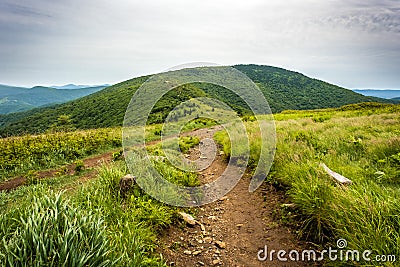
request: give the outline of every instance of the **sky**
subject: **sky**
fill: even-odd
[[[224,0],[155,0],[151,1],[125,0],[0,0],[0,84],[25,86],[74,84],[113,84],[138,76],[160,72],[180,64],[195,62],[210,62],[222,65],[247,64],[256,64],[276,66],[300,72],[308,76],[348,88],[400,89],[400,1],[396,0],[248,0],[244,1]]]

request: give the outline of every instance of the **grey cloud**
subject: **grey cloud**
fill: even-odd
[[[373,32],[387,32],[400,33],[400,17],[391,14],[383,13],[368,13],[364,14],[355,14],[343,15],[339,17],[330,17],[326,19],[329,24],[336,26],[340,25],[346,28],[357,28],[364,31]]]
[[[354,5],[347,6],[347,8],[339,11],[335,16],[329,16],[328,19],[330,18],[333,22],[346,27],[355,28],[362,31],[375,32],[385,32],[400,33],[400,5],[399,1],[387,0],[374,0],[372,1],[351,1]]]
[[[346,29],[353,29],[361,31],[384,33],[382,32],[400,33],[400,9],[396,8],[388,8],[372,6],[368,6],[360,9],[359,8],[339,9],[332,15],[321,16],[313,20],[314,23],[319,23],[323,26],[334,27],[342,27]]]
[[[400,7],[394,8],[390,8],[390,7],[387,9],[395,13],[399,14],[400,10]]]
[[[161,70],[182,63],[194,61],[209,61],[223,64],[252,63],[276,65],[305,72],[312,76],[324,73],[323,78],[342,85],[357,84],[357,69],[362,73],[366,67],[371,74],[378,60],[380,69],[388,68],[388,74],[399,63],[396,59],[400,52],[400,27],[399,2],[388,0],[326,0],[285,0],[250,0],[246,1],[212,0],[157,0],[152,1],[132,0],[0,0],[0,83],[10,80],[23,81],[32,85],[45,82],[50,84],[75,82],[82,83],[107,83]],[[393,75],[387,82],[400,84],[400,79]],[[351,67],[352,75],[346,74]],[[341,68],[339,76],[337,68]]]
[[[21,42],[33,41],[35,36],[39,38],[46,34],[48,26],[54,18],[47,12],[39,7],[32,6],[32,3],[28,4],[21,1],[0,1],[0,33],[2,36],[2,40],[0,43],[0,47],[6,43],[13,43],[17,46]],[[41,0],[38,0],[37,4],[41,4]]]
[[[13,15],[35,17],[50,17],[50,15],[42,12],[36,8],[35,8],[14,3],[15,2],[0,2],[0,11],[1,9],[0,15],[4,16],[5,15]]]

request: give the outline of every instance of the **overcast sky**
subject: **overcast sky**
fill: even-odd
[[[35,85],[88,84],[114,83],[145,74],[156,73],[180,64],[192,62],[212,62],[224,65],[252,63],[276,66],[298,71],[310,76],[349,88],[400,88],[400,1],[384,0],[237,0],[164,0],[154,1],[140,0],[0,0],[0,83],[5,84],[29,86]]]

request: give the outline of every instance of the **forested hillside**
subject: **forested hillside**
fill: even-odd
[[[83,129],[118,126],[122,125],[125,112],[131,98],[140,85],[147,80],[150,76],[142,76],[109,87],[91,95],[63,104],[7,115],[0,115],[0,136],[16,135],[24,133],[38,133],[46,131],[57,125],[60,116],[68,116],[72,128]],[[377,98],[364,96],[347,89],[305,76],[303,74],[275,67],[254,65],[236,65],[235,68],[245,73],[259,86],[269,103],[271,108],[274,113],[289,109],[311,109],[343,106],[347,104],[376,101],[377,102],[390,102],[392,101]],[[155,114],[150,117],[150,122],[160,122],[175,105],[190,98],[209,95],[227,103],[241,114],[245,114],[249,112],[247,107],[243,101],[228,90],[214,85],[200,83],[196,83],[172,91],[159,101],[154,109]]]
[[[57,89],[48,87],[38,86],[31,88],[17,87],[0,85],[0,114],[6,114],[24,111],[47,105],[62,103],[80,98],[101,90],[107,86],[98,86],[74,89],[73,90],[67,89]]]

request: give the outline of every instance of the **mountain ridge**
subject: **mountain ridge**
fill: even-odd
[[[53,85],[55,86],[50,86],[51,88],[60,89],[67,89],[71,90],[87,88],[96,87],[106,87],[110,86],[110,84],[92,85],[80,85],[72,84],[73,83],[59,86]]]
[[[62,115],[68,115],[74,127],[78,129],[84,129],[121,126],[124,118],[125,112],[130,100],[135,92],[151,75],[134,78],[111,86],[92,94],[66,103],[9,115],[0,116],[0,136],[28,133],[39,133],[48,130],[50,126],[57,122],[57,118]],[[365,96],[344,88],[316,79],[308,77],[301,73],[271,66],[249,64],[245,65],[237,65],[233,67],[244,73],[258,85],[269,103],[272,111],[276,113],[289,109],[312,109],[338,107],[348,104],[367,102],[373,102],[394,103],[395,101]],[[168,96],[167,101],[162,101],[155,108],[151,118],[151,122],[161,122],[172,108],[171,103],[176,104],[189,98],[205,94],[225,102],[241,114],[247,114],[249,110],[242,100],[226,89],[213,85],[201,83],[195,83],[180,99],[174,91]]]
[[[82,97],[104,89],[105,87],[101,86],[97,87],[91,87],[76,89],[59,89],[43,86],[35,86],[30,88],[24,87],[17,87],[6,85],[0,85],[0,114],[6,114],[24,111],[38,107],[51,105],[52,104],[62,103]]]
[[[399,98],[400,96],[400,89],[353,89],[353,91],[368,96],[380,97],[381,98],[390,99]]]

